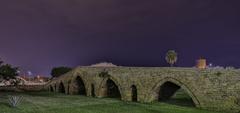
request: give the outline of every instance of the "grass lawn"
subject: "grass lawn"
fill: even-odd
[[[166,103],[162,103],[158,102],[149,104],[145,104],[129,102],[124,102],[116,99],[102,98],[103,99],[74,95],[68,95],[52,93],[45,92],[31,93],[19,93],[16,95],[21,95],[24,97],[23,101],[19,106],[18,108],[13,108],[9,107],[7,97],[8,99],[8,95],[12,95],[15,93],[12,93],[0,92],[0,113],[216,113],[218,112],[214,112],[202,110],[197,109],[193,107],[189,107],[189,105],[182,106],[176,105],[172,105],[178,103],[179,99],[176,99],[176,101],[171,101]],[[178,97],[182,98],[182,96]]]

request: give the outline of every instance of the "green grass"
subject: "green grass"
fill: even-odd
[[[129,102],[124,102],[116,99],[102,98],[103,99],[74,95],[69,95],[50,93],[46,92],[24,93],[16,93],[20,95],[24,96],[23,102],[20,104],[18,108],[10,108],[7,101],[8,95],[16,95],[13,93],[0,92],[0,113],[216,113],[218,112],[214,112],[197,109],[193,107],[187,107],[177,105],[173,105],[170,103],[162,103],[158,102],[149,104],[145,104]]]

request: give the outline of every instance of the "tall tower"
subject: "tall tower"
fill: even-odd
[[[202,58],[201,58],[197,60],[196,63],[196,67],[200,69],[204,69],[207,68],[207,60]]]

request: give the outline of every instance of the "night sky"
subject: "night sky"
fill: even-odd
[[[55,66],[69,66],[74,67],[80,65],[88,65],[105,61],[124,66],[168,66],[164,57],[168,49],[175,49],[179,55],[177,66],[193,67],[197,58],[203,57],[215,65],[240,67],[240,13],[239,0],[0,0],[0,58],[6,62],[20,67],[23,72],[29,70],[36,74],[49,75],[51,68]]]

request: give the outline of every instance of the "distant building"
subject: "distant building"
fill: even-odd
[[[46,83],[51,79],[48,77],[46,77],[38,75],[38,76],[31,77],[23,76],[19,76],[20,79],[23,80],[23,84],[21,85],[41,85]]]
[[[34,77],[32,81],[34,82],[38,82],[43,83],[43,82],[47,82],[51,79],[48,77],[46,77],[38,75],[39,76]]]
[[[201,58],[197,60],[196,63],[196,67],[200,69],[204,69],[207,68],[207,60],[202,58]]]

